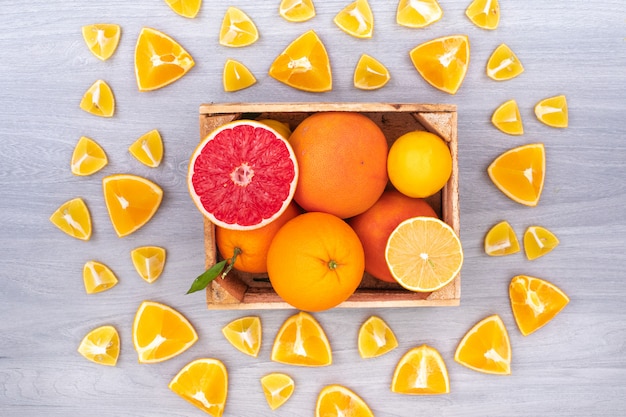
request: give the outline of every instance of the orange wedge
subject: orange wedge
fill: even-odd
[[[155,29],[144,27],[141,31],[136,43],[135,52],[135,72],[138,89],[143,92],[155,90],[166,86],[183,77],[195,64],[193,58],[182,46],[169,36]]]
[[[200,10],[202,4],[202,0],[165,0],[165,3],[176,13],[181,16],[188,18],[195,18]]]
[[[480,28],[488,30],[494,30],[498,27],[500,16],[500,12],[498,0],[473,0],[467,8],[465,12],[466,16],[470,19],[470,21]]]
[[[142,177],[129,174],[116,174],[108,176],[103,179],[103,189],[105,201],[111,222],[118,236],[123,237],[133,233],[144,225],[153,217],[160,205],[162,199],[163,193],[162,189],[156,184]]]
[[[138,161],[147,166],[155,168],[159,166],[162,160],[163,154],[163,144],[161,136],[158,130],[154,129],[146,133],[140,137],[129,147],[129,151]]]
[[[562,95],[551,97],[544,99],[537,103],[534,109],[535,114],[539,121],[551,127],[560,128],[566,128],[568,125],[568,109],[566,96]]]
[[[242,317],[232,321],[222,328],[222,332],[224,336],[235,348],[241,352],[254,357],[257,357],[261,347],[262,335],[262,328],[260,318],[256,316],[248,316],[246,317]]]
[[[486,235],[484,241],[484,249],[486,254],[492,256],[503,256],[513,254],[520,251],[520,246],[518,240],[514,231],[510,224],[506,221],[502,221],[491,228]]]
[[[519,329],[524,336],[531,334],[548,323],[569,303],[569,299],[567,295],[555,285],[543,279],[522,275],[513,278],[509,287],[509,296],[514,317]]]
[[[463,252],[459,238],[452,228],[444,222],[436,218],[428,217],[414,217],[404,221],[397,226],[388,238],[385,254],[388,267],[396,281],[405,288],[417,292],[431,292],[443,287],[449,283],[459,274],[463,261]]]
[[[86,176],[91,175],[97,172],[107,165],[108,159],[102,147],[95,141],[87,137],[82,136],[77,143],[73,152],[70,164],[71,171],[74,175],[81,176]]]
[[[171,390],[184,399],[209,415],[213,417],[221,417],[224,412],[228,391],[228,374],[226,368],[222,362],[217,359],[209,358],[200,358],[189,363],[177,373],[177,374],[170,382],[168,386]]]
[[[232,92],[244,89],[254,85],[257,81],[251,71],[243,64],[237,61],[228,58],[224,65],[223,76],[223,87],[225,92]]]
[[[554,249],[559,243],[558,238],[550,231],[544,227],[536,226],[531,226],[526,229],[523,238],[525,254],[528,260],[533,260],[545,255]]]
[[[119,357],[120,349],[120,339],[117,330],[112,326],[106,325],[91,330],[82,340],[77,350],[85,358],[95,363],[108,366],[115,366]]]
[[[450,392],[449,379],[446,365],[439,352],[435,349],[426,345],[411,349],[400,359],[395,369],[391,385],[391,391],[396,393],[414,395],[422,395],[445,394]]]
[[[390,78],[390,74],[388,70],[384,65],[374,58],[366,54],[362,54],[357,64],[354,72],[353,81],[354,87],[365,90],[373,90],[378,89],[386,85]]]
[[[102,117],[106,117],[108,118],[113,116],[115,109],[115,97],[109,85],[104,80],[96,80],[84,94],[79,106],[83,110],[91,114]]]
[[[510,135],[522,135],[524,132],[520,112],[516,100],[509,100],[500,105],[494,112],[491,119],[492,124],[501,131]]]
[[[374,417],[374,414],[364,400],[351,390],[341,385],[333,384],[324,387],[319,394],[316,403],[315,417],[343,417],[347,416],[354,417]]]
[[[443,16],[443,12],[437,0],[399,0],[396,15],[396,21],[399,25],[412,28],[422,28],[430,25],[440,20]]]
[[[162,362],[178,355],[190,348],[197,341],[198,336],[194,328],[182,314],[171,307],[157,302],[149,301],[143,301],[137,311],[132,325],[133,345],[138,354],[138,362],[143,363],[153,363]]]
[[[271,360],[281,363],[300,366],[327,366],[332,364],[332,351],[327,337],[323,329],[313,316],[305,312],[299,312],[286,320],[279,330],[273,344],[271,355]]]
[[[89,261],[84,264],[83,271],[83,280],[85,288],[87,294],[93,294],[108,290],[113,287],[118,283],[118,279],[108,266],[96,261]]]
[[[229,7],[226,11],[219,34],[219,43],[224,46],[233,47],[242,47],[250,45],[257,41],[259,37],[258,29],[250,17],[243,11],[235,7]]]
[[[486,70],[487,76],[492,79],[498,81],[503,81],[512,79],[523,73],[524,68],[520,60],[511,49],[504,43],[497,47],[488,59]]]
[[[524,145],[510,149],[500,155],[492,162],[488,168],[488,172],[489,176],[498,189],[514,201],[527,206],[537,206],[543,189],[545,173],[545,149],[543,143],[535,143]]]
[[[421,44],[410,51],[410,57],[413,64],[419,73],[429,84],[438,89],[450,94],[455,94],[461,86],[465,77],[469,63],[470,55],[470,49],[469,38],[465,35],[452,35],[434,39]]]
[[[292,42],[273,62],[269,70],[269,75],[275,79],[294,88],[305,91],[314,92],[323,92],[332,90],[332,77],[329,57],[323,43],[313,30],[309,30]]]
[[[394,333],[384,320],[376,316],[371,316],[360,327],[358,335],[358,350],[361,357],[365,359],[377,357],[385,354],[393,350],[398,346],[398,342]]]
[[[88,208],[82,199],[77,197],[62,204],[51,216],[49,220],[62,231],[72,237],[86,241],[90,239],[92,231],[91,218]]]
[[[85,42],[90,51],[98,58],[104,61],[110,58],[116,50],[121,36],[121,29],[119,25],[115,24],[91,24],[82,27],[82,35]]]
[[[293,379],[289,376],[283,373],[271,373],[264,376],[260,380],[265,397],[268,404],[273,411],[283,405],[291,396],[294,392],[295,386]]]
[[[488,317],[482,320],[472,327],[464,336],[457,347],[454,358],[458,363],[476,371],[484,373],[506,375],[511,373],[510,367],[511,359],[511,347],[508,333],[504,324],[499,316],[496,314]]]
[[[373,34],[374,22],[373,14],[367,0],[357,0],[347,6],[336,15],[333,20],[338,27],[346,33],[357,38],[371,38]]]
[[[312,0],[281,0],[279,7],[279,15],[288,21],[293,22],[303,22],[312,19],[316,14],[314,4]]]
[[[164,248],[153,246],[143,246],[135,248],[131,252],[131,259],[135,269],[142,279],[149,283],[152,283],[160,277],[164,268],[166,257],[166,252]]]

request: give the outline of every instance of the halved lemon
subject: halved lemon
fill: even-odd
[[[486,72],[489,78],[498,81],[503,81],[512,79],[523,73],[524,67],[519,59],[509,46],[503,43],[498,46],[489,57],[486,68]]]
[[[105,325],[91,330],[82,340],[77,350],[85,358],[95,363],[108,366],[115,366],[119,357],[120,349],[120,340],[118,332],[113,326]]]
[[[397,339],[393,331],[385,321],[379,317],[375,316],[370,316],[361,326],[358,335],[358,350],[361,357],[365,359],[377,357],[385,354],[395,349],[398,345]]]
[[[440,20],[443,16],[443,12],[437,0],[399,0],[396,15],[396,21],[399,25],[412,28],[422,28],[430,25]]]
[[[164,268],[166,257],[166,252],[164,248],[155,246],[143,246],[135,248],[131,252],[131,259],[135,269],[142,279],[149,283],[152,283],[160,277]]]
[[[336,384],[332,384],[324,387],[318,395],[315,412],[315,417],[343,417],[347,416],[354,417],[375,417],[370,408],[364,400],[354,392],[348,388],[344,386]]]
[[[288,375],[283,373],[271,373],[264,376],[260,380],[265,397],[268,404],[273,411],[283,405],[291,396],[294,392],[295,386],[293,379]]]
[[[438,38],[425,42],[417,46],[410,51],[410,57],[413,64],[421,76],[431,85],[436,88],[449,94],[455,94],[461,86],[465,77],[469,63],[470,55],[470,49],[469,38],[465,35],[452,35]]]
[[[165,0],[165,3],[176,13],[181,16],[188,18],[195,18],[200,10],[202,4],[202,0]]]
[[[523,237],[524,247],[525,253],[528,260],[533,260],[545,255],[550,252],[559,245],[559,239],[549,230],[540,226],[529,226],[526,230]]]
[[[271,360],[281,363],[302,366],[327,366],[332,364],[332,353],[329,341],[322,327],[311,314],[304,312],[299,312],[286,320],[279,330],[273,344],[271,355]]]
[[[79,196],[62,204],[51,216],[49,220],[62,231],[72,237],[86,241],[90,239],[92,232],[91,217],[86,204]]]
[[[371,38],[373,34],[374,22],[374,18],[369,4],[367,0],[356,0],[340,11],[333,19],[334,23],[342,30],[346,33],[357,38]]]
[[[238,61],[231,59],[227,59],[224,66],[223,73],[223,87],[225,92],[232,92],[241,90],[249,87],[255,84],[257,81],[255,77],[252,73],[245,65]]]
[[[77,143],[74,149],[71,160],[70,165],[71,172],[75,175],[80,176],[86,176],[91,175],[97,172],[107,165],[108,159],[106,154],[101,146],[94,140],[84,136],[82,136]]]
[[[568,125],[568,109],[566,97],[565,95],[557,95],[559,96],[550,97],[542,100],[535,105],[534,110],[535,114],[539,121],[551,127],[560,128],[566,128]]]
[[[224,412],[228,391],[228,375],[226,367],[220,360],[212,358],[200,358],[189,363],[179,371],[175,377],[171,380],[168,386],[171,390],[184,399],[209,415],[213,417],[221,417]]]
[[[457,347],[454,358],[457,363],[479,372],[492,374],[507,375],[511,373],[510,365],[511,363],[511,349],[509,337],[507,330],[499,315],[495,314],[482,320],[472,327],[464,336]]]
[[[316,14],[313,0],[281,0],[279,7],[279,15],[288,21],[293,22],[303,22],[312,19]]]
[[[96,24],[86,25],[82,27],[82,35],[85,42],[90,51],[98,58],[104,61],[110,58],[116,50],[118,46],[121,34],[121,27],[116,24]]]
[[[87,294],[92,294],[101,292],[112,288],[118,283],[118,279],[109,267],[102,263],[94,261],[87,261],[83,267],[83,281]]]
[[[115,106],[115,97],[109,85],[104,80],[98,80],[92,84],[84,94],[80,103],[80,108],[89,113],[98,116],[108,118],[114,116]]]
[[[163,157],[163,144],[161,136],[158,130],[154,129],[139,137],[129,148],[129,151],[133,157],[146,166],[154,168],[159,166]]]
[[[257,41],[259,37],[258,29],[250,17],[240,9],[232,6],[226,10],[222,23],[219,36],[219,43],[224,46],[233,47],[242,47],[250,45]]]
[[[499,106],[494,112],[491,119],[492,124],[502,132],[512,135],[521,135],[524,133],[522,121],[519,109],[516,100],[508,100]]]
[[[486,254],[492,256],[503,256],[513,254],[520,251],[520,246],[516,235],[511,225],[506,221],[502,221],[491,228],[486,235],[484,241],[484,249]]]
[[[224,336],[235,348],[241,352],[254,357],[257,357],[261,347],[262,335],[262,328],[260,318],[257,316],[248,316],[235,319],[222,328],[222,332]]]
[[[411,349],[400,359],[396,366],[391,385],[391,391],[396,393],[414,395],[424,395],[445,394],[450,392],[449,378],[447,368],[443,359],[438,351],[434,348],[427,345],[423,345]]]
[[[500,12],[498,0],[473,0],[467,8],[465,12],[466,16],[470,19],[470,21],[480,28],[488,30],[494,30],[498,27],[500,16]]]
[[[521,333],[526,336],[534,332],[544,326],[554,318],[569,302],[569,297],[560,289],[555,285],[545,280],[530,276],[520,275],[514,277],[511,281],[509,288],[509,295],[512,309],[515,320]]]
[[[373,90],[381,88],[390,80],[390,74],[388,70],[384,65],[374,58],[366,54],[362,54],[356,66],[353,77],[353,83],[355,87],[364,90]]]

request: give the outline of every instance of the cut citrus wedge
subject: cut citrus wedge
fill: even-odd
[[[91,175],[97,172],[107,165],[108,159],[106,154],[101,146],[95,141],[87,137],[82,136],[77,143],[74,149],[70,164],[71,171],[74,175],[81,176],[86,176]]]
[[[312,0],[281,0],[279,8],[279,15],[288,21],[293,22],[303,22],[312,19],[316,14],[314,4]]]
[[[159,166],[162,160],[163,154],[163,144],[161,136],[158,130],[154,129],[146,133],[140,137],[129,147],[129,151],[133,157],[146,166],[155,168]]]
[[[398,4],[396,15],[396,21],[399,25],[412,28],[422,28],[430,25],[440,20],[443,16],[443,12],[437,0],[400,0]]]
[[[231,6],[227,9],[224,17],[222,23],[219,36],[219,41],[220,45],[231,47],[242,47],[250,45],[257,41],[259,37],[258,29],[250,17],[240,9]]]
[[[183,77],[195,64],[194,60],[190,54],[178,43],[166,34],[151,28],[144,27],[141,31],[136,43],[135,52],[135,72],[138,89],[143,92],[155,90],[166,86]]]
[[[200,10],[202,4],[202,0],[165,0],[165,3],[176,13],[181,16],[188,18],[195,18]]]
[[[498,27],[500,16],[500,12],[498,0],[473,0],[467,8],[465,12],[466,16],[470,19],[470,21],[480,28],[488,30],[494,30]]]
[[[139,307],[134,318],[132,330],[133,336],[133,345],[138,354],[138,362],[143,363],[153,363],[162,362],[178,355],[190,348],[197,341],[198,336],[193,326],[182,314],[171,307],[154,301],[144,301]]]
[[[444,222],[436,218],[430,217],[414,217],[404,221],[397,226],[388,238],[385,253],[387,264],[393,276],[400,285],[409,290],[419,292],[431,292],[443,287],[449,283],[459,274],[463,261],[463,252],[459,238],[452,228]]]
[[[501,131],[510,135],[522,135],[524,132],[520,112],[516,100],[509,100],[500,105],[494,112],[491,119],[492,124]]]
[[[438,89],[450,94],[455,94],[461,86],[465,77],[469,63],[470,55],[470,49],[469,38],[465,35],[452,35],[434,39],[421,44],[410,51],[410,57],[413,64],[419,73],[429,84]]]
[[[113,116],[115,109],[115,97],[109,85],[104,80],[96,80],[84,94],[80,103],[80,108],[89,113],[101,117],[106,117],[108,118]]]
[[[222,332],[224,336],[235,348],[241,352],[254,357],[257,357],[261,347],[262,335],[262,328],[260,318],[256,316],[248,316],[246,317],[242,317],[232,321],[222,328]]]
[[[224,65],[223,76],[223,87],[225,92],[232,92],[244,89],[254,85],[257,81],[251,71],[243,64],[237,61],[228,58]]]
[[[312,92],[323,92],[332,90],[332,76],[329,57],[323,43],[313,30],[309,30],[292,42],[273,62],[269,70],[269,75],[275,79],[287,85],[300,90]]]
[[[361,357],[365,359],[377,357],[385,354],[395,349],[398,345],[397,339],[393,331],[384,320],[376,316],[371,316],[360,327],[358,335],[358,350]]]
[[[525,254],[528,260],[533,260],[545,255],[553,250],[559,243],[558,238],[550,231],[544,227],[536,226],[531,226],[526,229],[523,238]]]
[[[449,379],[446,365],[440,354],[436,349],[426,345],[411,349],[400,359],[395,369],[391,385],[391,391],[396,393],[414,395],[422,395],[445,394],[450,392]]]
[[[357,38],[371,38],[373,34],[374,22],[373,14],[367,0],[357,0],[347,6],[336,15],[333,20],[336,25],[342,30],[348,34]]]
[[[170,389],[184,399],[209,415],[213,417],[221,417],[224,412],[228,391],[228,374],[226,368],[222,362],[217,359],[209,358],[201,358],[188,363],[185,367],[181,369],[168,385]]]
[[[110,58],[116,50],[121,36],[121,29],[119,25],[115,24],[91,24],[82,27],[82,35],[85,42],[90,51],[98,58],[104,61]]]
[[[156,184],[151,181],[139,176],[128,174],[116,174],[108,176],[103,179],[103,189],[105,201],[111,222],[118,236],[123,237],[128,235],[134,232],[143,226],[153,217],[160,205],[162,199],[163,193],[162,189]]]
[[[315,417],[342,417],[346,416],[355,417],[374,417],[374,414],[364,400],[351,390],[341,385],[333,384],[324,387],[319,393],[316,404]]]
[[[354,72],[353,81],[354,87],[365,90],[374,90],[383,87],[390,79],[390,74],[388,70],[384,65],[374,58],[366,54],[362,54],[357,64]]]
[[[510,224],[506,221],[502,221],[491,228],[486,235],[484,241],[484,249],[486,254],[492,256],[503,256],[513,254],[520,251],[520,246],[516,235]]]
[[[509,336],[505,326],[498,314],[487,317],[472,327],[464,336],[457,347],[454,358],[456,362],[471,369],[484,373],[506,375],[510,374],[511,350]]]
[[[327,366],[332,364],[332,351],[327,337],[323,329],[313,316],[305,312],[299,312],[286,320],[279,330],[273,344],[271,355],[271,360],[281,363],[300,366]]]
[[[553,284],[545,280],[530,276],[520,275],[513,278],[509,287],[509,295],[514,318],[521,333],[526,336],[534,332],[548,323],[569,303],[569,298],[563,291]]]
[[[496,48],[488,60],[486,70],[487,76],[492,79],[498,81],[503,81],[512,79],[523,73],[524,68],[520,60],[511,49],[507,45],[503,43]]]
[[[118,283],[118,279],[109,267],[99,262],[93,261],[87,261],[83,267],[83,280],[85,288],[87,294],[95,294],[112,288]]]
[[[155,246],[143,246],[135,248],[131,252],[131,259],[135,269],[142,279],[149,283],[152,283],[160,277],[164,268],[166,257],[166,252],[164,248]]]
[[[77,197],[62,204],[50,217],[51,222],[62,231],[72,237],[86,241],[90,239],[92,232],[91,217],[88,209],[85,203],[81,198]]]
[[[551,97],[541,100],[534,108],[535,114],[539,121],[551,127],[560,128],[566,128],[568,125],[568,109],[566,97],[565,95],[559,95],[557,96]]]
[[[98,364],[110,366],[115,366],[119,357],[120,349],[120,339],[117,331],[113,326],[107,325],[92,329],[82,340],[77,350],[82,356],[91,361]]]
[[[488,172],[489,176],[498,189],[514,201],[527,206],[537,206],[543,189],[545,173],[545,149],[543,143],[535,143],[520,146],[509,150],[501,154],[492,162],[488,168]]]
[[[291,396],[294,392],[295,386],[293,379],[289,376],[283,373],[270,373],[261,378],[261,383],[264,394],[268,404],[273,411],[283,405]]]

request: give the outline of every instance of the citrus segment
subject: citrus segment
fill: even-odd
[[[502,221],[491,228],[486,235],[484,241],[484,249],[486,254],[492,256],[503,256],[513,254],[520,251],[520,246],[516,235],[510,224],[506,221]]]
[[[509,100],[500,105],[494,112],[491,119],[492,124],[502,132],[512,135],[522,135],[524,131],[520,112],[516,100]]]
[[[195,64],[194,60],[190,54],[178,43],[166,34],[151,28],[144,27],[141,31],[136,43],[135,52],[135,72],[138,89],[143,92],[155,90],[168,85],[179,79],[187,73]]]
[[[521,333],[526,336],[534,332],[548,323],[569,303],[569,298],[563,291],[553,284],[543,279],[522,275],[513,278],[509,287],[509,295],[514,318]]]
[[[200,9],[202,4],[202,0],[165,0],[165,3],[176,13],[181,16],[188,18],[195,18],[198,13]]]
[[[336,15],[333,20],[338,27],[349,35],[359,38],[371,38],[373,33],[374,21],[373,15],[369,4],[367,0],[357,0],[347,6]]]
[[[162,160],[163,154],[163,144],[161,136],[158,130],[154,129],[146,133],[137,139],[129,148],[129,152],[140,162],[149,167],[153,167],[154,168],[159,166]]]
[[[258,29],[250,17],[243,11],[235,7],[229,7],[226,11],[219,34],[219,43],[224,46],[233,47],[242,47],[250,45],[257,41],[259,37]]]
[[[115,366],[119,357],[120,349],[120,339],[117,330],[112,326],[106,325],[91,330],[82,340],[77,350],[82,356],[91,361],[102,365]]]
[[[557,128],[566,128],[568,125],[568,110],[566,96],[562,95],[551,97],[541,100],[534,108],[535,114],[539,121],[549,126]]]
[[[412,28],[422,28],[432,24],[440,20],[443,16],[443,12],[437,0],[400,0],[398,4],[396,15],[396,21],[399,25]]]
[[[110,58],[116,50],[120,39],[121,29],[119,25],[115,24],[91,24],[82,27],[82,35],[85,42],[90,51],[98,58],[104,61]]]
[[[279,8],[279,15],[288,21],[293,22],[303,22],[312,19],[316,14],[314,4],[312,0],[281,0]]]
[[[450,94],[455,94],[461,86],[465,77],[469,63],[470,55],[470,46],[468,37],[465,35],[452,35],[434,39],[421,44],[410,51],[410,57],[413,64],[419,73],[429,84],[438,89]]]
[[[135,248],[131,252],[131,259],[136,271],[142,279],[149,283],[152,283],[158,279],[162,273],[164,268],[166,257],[166,252],[164,248],[153,246],[144,246]]]
[[[529,206],[537,206],[543,189],[545,173],[545,151],[543,143],[536,143],[534,144],[529,144],[510,149],[501,154],[492,162],[488,168],[488,173],[491,179],[498,189],[513,200],[521,204]]]
[[[86,176],[91,175],[97,172],[107,165],[108,159],[102,147],[95,141],[87,137],[82,136],[77,143],[73,152],[70,164],[71,171],[74,175],[81,176]]]
[[[422,395],[445,394],[450,392],[448,372],[444,361],[439,352],[435,349],[426,345],[411,349],[400,359],[395,369],[391,385],[391,391],[396,393],[414,395]]]
[[[89,240],[92,232],[91,217],[88,209],[82,198],[75,198],[62,204],[51,216],[49,220],[62,231],[70,236],[74,237],[81,240]]]
[[[357,64],[354,72],[353,81],[354,87],[365,90],[371,90],[378,89],[386,85],[390,78],[390,74],[388,70],[384,65],[374,58],[366,54],[362,54]]]
[[[322,327],[313,316],[305,312],[299,312],[286,320],[279,330],[274,341],[271,353],[271,360],[277,362],[291,365],[317,367],[318,366],[327,366],[332,364],[332,351],[327,337]]]
[[[221,126],[211,132],[198,146],[191,157],[187,180],[192,199],[200,211],[213,223],[224,228],[247,230],[258,228],[270,223],[281,215],[290,203],[293,197],[298,178],[298,166],[292,149],[288,142],[265,124],[250,120],[238,120]]]
[[[507,375],[511,373],[510,367],[511,359],[511,347],[508,333],[505,326],[500,317],[496,314],[488,317],[482,320],[472,327],[464,336],[457,347],[454,358],[456,362],[469,368],[483,373]]]
[[[223,87],[225,92],[232,92],[247,88],[256,83],[256,79],[250,70],[243,64],[237,61],[230,59],[228,59],[225,63],[223,71]]]
[[[473,0],[467,8],[465,12],[466,16],[470,19],[470,21],[480,28],[488,30],[493,30],[498,27],[500,15],[498,0]]]
[[[133,345],[138,354],[139,363],[153,363],[162,362],[180,354],[197,342],[198,336],[194,328],[182,314],[171,307],[157,302],[149,301],[143,301],[139,307],[134,318],[132,329],[133,339]]]
[[[289,86],[300,90],[312,92],[323,92],[332,90],[332,76],[329,57],[324,45],[314,30],[309,30],[289,44],[285,50],[274,60],[269,69],[269,75],[273,78]]]
[[[161,188],[156,184],[149,180],[139,176],[128,174],[116,174],[108,176],[103,179],[103,189],[105,201],[111,222],[115,231],[119,237],[124,237],[134,232],[146,224],[154,215],[158,209],[162,200],[163,192]]]
[[[80,103],[80,108],[85,111],[91,114],[102,117],[106,117],[108,118],[113,116],[115,109],[115,97],[109,85],[104,80],[96,80],[84,94]]]
[[[374,417],[373,413],[365,401],[355,393],[349,389],[340,385],[335,384],[326,386],[322,389],[318,396],[316,404],[315,417],[342,417],[346,416],[355,417]]]
[[[101,292],[109,289],[113,287],[118,283],[118,279],[108,266],[96,261],[87,261],[83,267],[83,280],[85,288],[87,294],[92,294]]]
[[[268,404],[273,411],[283,405],[291,396],[294,392],[295,386],[293,379],[289,376],[283,373],[271,373],[264,376],[260,380],[265,397]]]
[[[545,255],[553,250],[559,243],[558,238],[550,231],[544,227],[536,226],[531,226],[526,229],[523,238],[525,254],[528,260],[533,260]]]
[[[502,81],[514,78],[521,74],[525,70],[519,59],[511,49],[505,44],[500,44],[494,51],[488,60],[486,70],[488,77],[497,81]]]
[[[385,354],[395,349],[398,345],[397,339],[393,331],[384,320],[376,316],[371,316],[360,327],[358,335],[358,350],[361,357],[365,359],[377,357]]]
[[[207,358],[201,358],[191,362],[181,369],[168,385],[170,389],[184,399],[209,415],[213,417],[221,417],[224,411],[228,392],[228,374],[226,368],[222,362],[217,359]]]
[[[222,332],[224,336],[235,348],[241,352],[254,357],[257,357],[261,347],[262,335],[262,328],[260,318],[256,316],[248,316],[246,317],[242,317],[232,321],[222,328]]]

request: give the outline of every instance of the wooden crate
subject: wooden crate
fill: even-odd
[[[460,228],[458,190],[457,139],[457,119],[456,106],[452,105],[370,103],[274,103],[270,104],[230,103],[226,104],[204,104],[200,106],[200,133],[202,139],[214,129],[228,122],[242,118],[269,118],[288,123],[292,130],[304,119],[315,112],[328,111],[348,111],[359,112],[370,118],[381,127],[390,144],[402,134],[415,130],[426,130],[441,136],[449,145],[453,160],[452,175],[443,190],[427,199],[441,218],[458,233]],[[460,274],[450,284],[432,293],[418,293],[409,291],[394,283],[383,282],[365,273],[360,286],[352,296],[337,307],[399,307],[422,306],[454,306],[460,304]],[[206,297],[208,309],[266,309],[291,308],[273,290],[266,275],[253,275],[233,270],[223,279],[217,278],[207,288]],[[205,238],[206,268],[210,267],[220,260],[216,249],[214,225],[206,218],[204,224]]]

